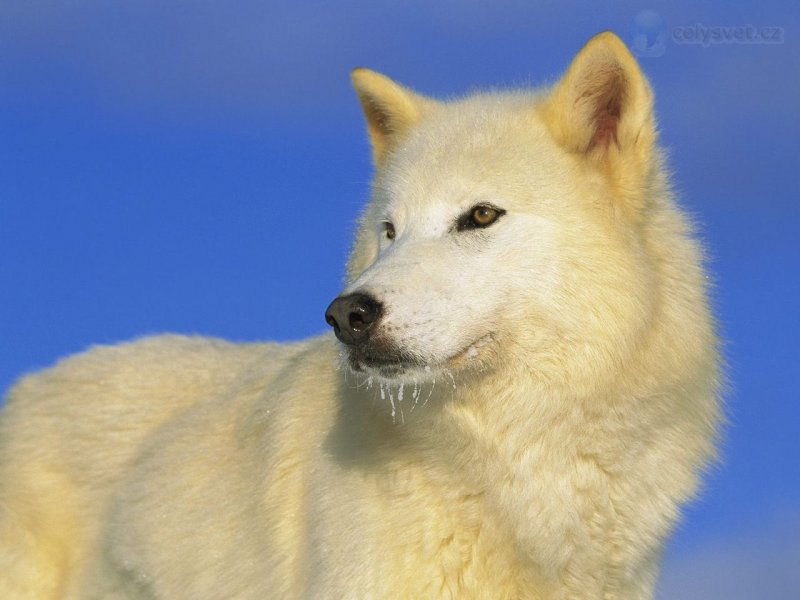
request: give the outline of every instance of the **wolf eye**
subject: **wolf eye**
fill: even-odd
[[[487,204],[480,204],[475,206],[459,218],[457,225],[457,230],[461,231],[469,229],[485,228],[496,222],[506,211]]]
[[[383,221],[384,228],[384,232],[388,240],[393,240],[396,235],[395,229],[392,223],[387,221]]]

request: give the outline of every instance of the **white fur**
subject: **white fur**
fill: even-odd
[[[363,71],[353,74],[370,126],[378,168],[371,201],[361,221],[345,291],[369,292],[386,305],[379,332],[415,360],[402,375],[392,377],[369,367],[350,373],[346,350],[329,335],[290,345],[233,344],[213,339],[163,336],[91,350],[23,380],[12,390],[0,421],[0,599],[417,598],[650,598],[659,557],[682,504],[696,492],[699,472],[711,457],[718,419],[718,354],[700,251],[691,227],[672,199],[653,138],[647,84],[618,42],[604,34],[589,43],[554,92],[479,94],[443,105],[417,96],[383,77]],[[614,142],[605,146],[603,117],[588,109],[575,119],[563,116],[596,87],[607,63],[624,71],[625,103]],[[486,201],[507,211],[496,223],[482,230],[453,231],[453,221],[473,206]],[[385,218],[396,226],[393,242],[383,235]],[[597,126],[594,134],[569,128]]]

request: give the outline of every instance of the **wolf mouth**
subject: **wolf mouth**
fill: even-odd
[[[349,366],[353,371],[358,373],[368,371],[373,371],[382,376],[388,378],[396,378],[411,370],[420,369],[424,368],[425,364],[418,360],[405,358],[396,353],[391,353],[383,355],[378,355],[351,349],[349,353]]]
[[[488,344],[492,338],[492,334],[486,334],[467,345],[444,360],[435,362],[424,361],[418,358],[404,355],[397,351],[390,351],[383,354],[378,354],[356,349],[350,349],[348,357],[349,368],[355,373],[372,372],[387,379],[396,379],[410,372],[423,372],[427,374],[436,369],[446,369],[459,368],[465,361],[477,357],[479,350]]]

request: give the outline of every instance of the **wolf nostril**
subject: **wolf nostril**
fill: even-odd
[[[350,327],[354,329],[359,329],[363,328],[366,323],[362,315],[356,312],[351,312],[348,319]]]
[[[382,314],[382,305],[371,296],[357,293],[338,297],[330,305],[326,311],[326,322],[334,328],[334,332],[338,339],[349,345],[354,345],[365,341],[368,337],[371,328],[380,318]]]

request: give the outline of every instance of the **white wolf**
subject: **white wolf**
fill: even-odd
[[[11,392],[0,423],[0,598],[12,599],[437,598],[651,598],[663,544],[713,451],[717,427],[719,360],[701,253],[688,220],[674,204],[657,146],[651,90],[634,59],[616,36],[605,32],[588,41],[557,85],[547,90],[476,94],[447,104],[423,97],[377,73],[357,68],[352,78],[365,112],[376,165],[372,199],[361,220],[344,290],[325,314],[336,333],[288,346],[166,336],[92,350],[22,380]]]

